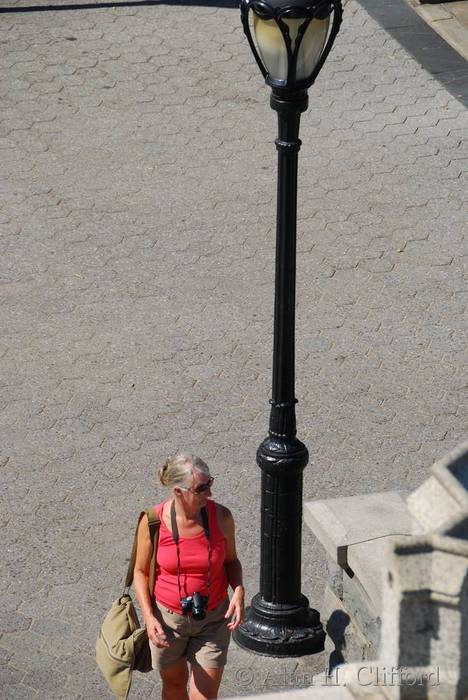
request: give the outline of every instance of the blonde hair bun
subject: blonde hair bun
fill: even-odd
[[[210,474],[207,464],[200,458],[194,455],[186,453],[177,453],[167,459],[163,466],[159,468],[158,473],[159,479],[162,485],[168,488],[172,488],[176,486],[188,486],[192,481],[194,469],[200,471],[208,475]]]
[[[167,485],[166,481],[167,479],[168,461],[166,461],[164,465],[158,469],[158,473],[159,479],[162,485],[165,486]]]

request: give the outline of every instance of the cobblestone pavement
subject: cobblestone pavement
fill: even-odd
[[[253,455],[267,428],[270,385],[275,201],[275,116],[268,106],[268,95],[242,35],[237,10],[226,7],[160,5],[0,14],[1,177],[0,400],[3,540],[0,685],[2,698],[99,699],[110,697],[94,664],[94,641],[102,615],[118,592],[138,510],[162,498],[153,476],[156,464],[176,448],[192,449],[208,460],[216,477],[216,496],[235,511],[249,599],[258,588],[259,475]],[[298,427],[312,455],[304,480],[305,499],[417,486],[433,461],[466,437],[466,233],[463,200],[466,188],[468,118],[466,111],[352,0],[337,43],[310,97],[310,110],[303,117],[300,169],[297,354]],[[325,655],[279,662],[233,650],[222,692],[224,696],[303,684],[326,663]],[[323,553],[308,532],[304,533],[304,591],[318,607],[325,575]],[[153,674],[135,679],[135,697],[159,697],[158,679]],[[36,0],[36,7],[65,2]]]

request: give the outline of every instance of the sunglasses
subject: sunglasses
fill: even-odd
[[[180,486],[181,490],[189,491],[194,494],[199,495],[209,490],[211,487],[214,481],[214,477],[210,477],[207,482],[201,484],[194,488],[195,487],[186,487]]]

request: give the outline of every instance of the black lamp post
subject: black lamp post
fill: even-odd
[[[257,450],[257,462],[262,471],[260,592],[254,596],[245,621],[234,633],[234,638],[240,646],[261,654],[275,656],[299,656],[323,650],[325,636],[318,612],[309,608],[309,602],[301,592],[302,472],[308,462],[308,449],[296,438],[295,395],[295,287],[296,263],[297,160],[301,142],[298,137],[300,114],[308,108],[307,89],[314,81],[323,65],[338,32],[342,17],[341,0],[241,0],[241,18],[249,43],[266,82],[272,89],[270,105],[278,114],[278,138],[276,142],[278,153],[277,226],[273,367],[273,380],[269,434]]]

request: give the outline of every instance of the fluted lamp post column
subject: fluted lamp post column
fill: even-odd
[[[301,592],[302,473],[308,462],[308,449],[296,438],[295,395],[295,314],[297,163],[301,142],[298,137],[300,116],[308,107],[308,90],[322,68],[338,32],[342,16],[341,0],[322,1],[298,0],[241,0],[241,18],[246,36],[265,81],[272,89],[270,105],[278,114],[278,137],[275,142],[278,153],[276,260],[272,392],[269,434],[257,450],[257,463],[262,471],[260,591],[253,598],[244,622],[234,633],[235,641],[242,647],[261,654],[275,656],[299,656],[323,650],[325,636],[318,611],[310,609],[308,600]]]

